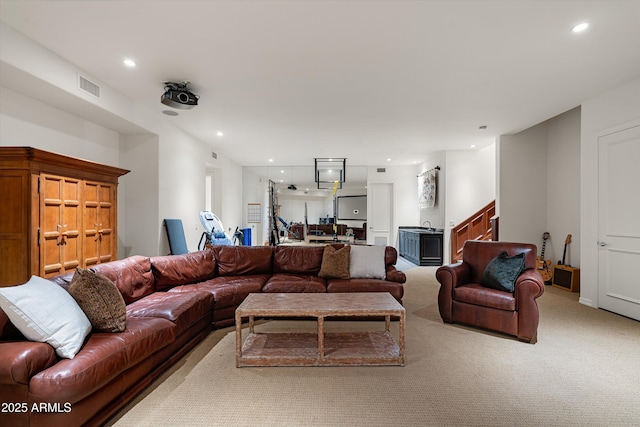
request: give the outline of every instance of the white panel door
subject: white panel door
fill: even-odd
[[[598,167],[599,189],[599,204],[598,257],[599,275],[598,279],[599,307],[640,321],[640,276],[637,269],[640,264],[640,172],[638,165],[640,158],[640,125],[599,137],[599,163]]]
[[[367,233],[367,243],[378,245],[389,245],[393,246],[392,241],[392,217],[393,197],[392,184],[369,184],[371,199],[371,209],[368,213],[368,225],[369,229]]]

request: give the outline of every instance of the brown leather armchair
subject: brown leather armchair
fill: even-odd
[[[441,285],[438,298],[440,315],[445,323],[459,323],[478,327],[513,335],[522,341],[535,343],[537,336],[537,329],[539,321],[539,313],[536,301],[544,292],[544,284],[541,276],[536,269],[536,246],[532,244],[470,240],[466,242],[463,248],[462,261],[458,263],[440,267],[435,274]],[[525,252],[525,268],[516,281],[514,293],[484,287],[480,284],[483,273],[488,262],[505,250],[510,257]]]

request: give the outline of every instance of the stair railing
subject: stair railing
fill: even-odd
[[[467,240],[498,240],[497,230],[498,219],[495,215],[495,199],[465,220],[460,223],[451,230],[451,262],[454,263],[462,260],[462,251],[464,244]]]

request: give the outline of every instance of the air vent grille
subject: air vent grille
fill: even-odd
[[[80,89],[96,97],[100,98],[100,86],[81,75],[78,75],[78,84]]]
[[[377,168],[377,172],[379,173],[383,173],[386,172],[386,168]]]

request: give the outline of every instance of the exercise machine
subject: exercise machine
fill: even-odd
[[[224,231],[224,226],[218,217],[210,211],[204,210],[200,212],[200,220],[205,230],[202,235],[199,242],[198,247],[199,250],[203,250],[207,245],[234,245],[232,238]],[[238,232],[237,228],[234,238]]]

